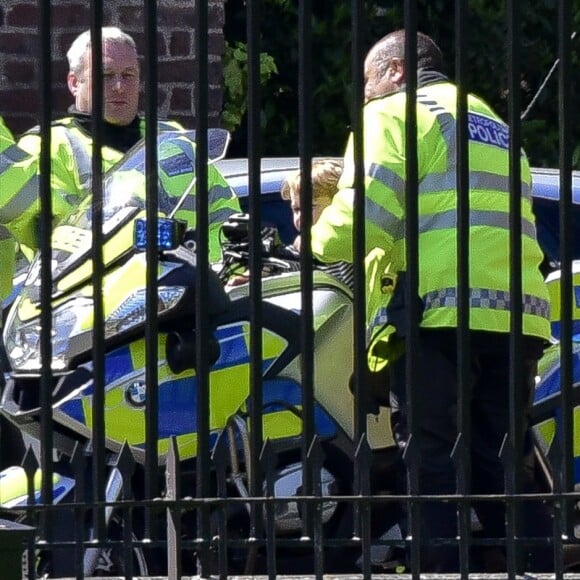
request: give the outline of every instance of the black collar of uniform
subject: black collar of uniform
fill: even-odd
[[[448,77],[444,74],[442,72],[427,68],[419,68],[417,71],[417,87],[420,88],[436,83],[449,82]],[[406,89],[406,85],[407,84],[403,83],[400,88],[398,92],[404,92]]]
[[[437,83],[446,82],[450,82],[447,76],[439,71],[431,69],[425,68],[419,68],[417,72],[417,86],[420,88],[429,85]]]
[[[420,88],[436,83],[449,82],[448,76],[436,70],[425,68],[419,68],[417,71],[417,86]],[[399,89],[392,92],[380,95],[373,98],[368,102],[375,100],[384,98],[400,92],[405,92],[406,88],[406,82],[400,85]]]
[[[103,130],[102,135],[103,141],[103,145],[119,151],[125,153],[141,139],[141,129],[140,131],[141,119],[137,115],[130,124],[125,126],[114,125],[105,121],[103,123]],[[92,138],[92,115],[77,111],[75,107],[71,106],[68,111],[79,129],[88,136]]]

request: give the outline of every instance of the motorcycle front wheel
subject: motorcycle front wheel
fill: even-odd
[[[255,516],[262,519],[261,540],[254,543],[247,541],[252,536],[248,506],[240,502],[234,502],[217,509],[210,514],[211,547],[208,552],[208,571],[213,574],[220,574],[225,571],[235,575],[260,575],[268,573],[268,556],[275,560],[277,573],[288,575],[300,575],[312,572],[316,554],[313,546],[305,546],[300,539],[300,529],[293,532],[280,534],[274,530],[275,540],[268,548],[266,539],[268,523],[267,508],[257,509]],[[356,571],[355,563],[358,556],[358,549],[341,545],[342,541],[346,541],[352,536],[353,524],[350,504],[339,501],[334,509],[334,513],[324,525],[322,532],[325,538],[331,540],[330,544],[324,547],[324,566],[330,572]],[[326,451],[327,459],[323,468],[335,477],[335,483],[332,492],[339,496],[351,494],[352,466],[345,456],[330,447]],[[296,452],[289,452],[278,457],[280,469],[300,462],[300,455]],[[270,515],[276,518],[276,510],[272,504],[274,512]],[[268,549],[274,552],[269,554]]]

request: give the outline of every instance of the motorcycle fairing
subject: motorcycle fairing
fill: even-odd
[[[106,355],[105,363],[105,424],[107,445],[117,451],[125,441],[137,449],[145,446],[145,409],[147,394],[145,379],[145,339],[141,338],[126,346],[118,348]],[[219,327],[215,334],[220,344],[220,356],[212,367],[209,379],[210,399],[210,431],[214,437],[227,422],[228,418],[242,408],[250,393],[249,323],[245,321]],[[162,456],[167,452],[170,438],[175,436],[183,458],[194,457],[197,451],[197,380],[195,370],[188,370],[178,375],[174,374],[163,359],[158,364],[159,452]],[[289,379],[267,381],[264,385],[264,401],[266,405],[264,421],[265,436],[274,438],[299,436],[302,425],[297,413],[273,403],[277,401],[285,401],[299,411],[301,403],[300,385]],[[62,380],[68,382],[67,388],[57,387],[56,392],[62,391],[63,399],[55,404],[54,419],[90,438],[92,426],[93,380],[87,380],[87,372],[92,370],[92,363],[87,363],[78,374],[81,384],[74,385],[74,374]],[[264,374],[288,348],[287,340],[268,329],[263,329],[263,370]],[[318,408],[316,414],[317,428],[322,436],[330,436],[336,428],[326,413]],[[165,353],[166,334],[159,334],[158,350]]]
[[[25,470],[21,467],[17,466],[12,466],[7,468],[0,472],[0,506],[6,508],[19,508],[29,506],[28,489],[28,481]],[[53,486],[52,493],[52,504],[58,503],[74,488],[75,484],[73,479],[54,472],[52,479]],[[34,499],[35,503],[40,503],[41,499],[42,471],[37,470],[33,479],[34,493]]]
[[[266,380],[263,384],[263,438],[273,440],[302,435],[302,418],[297,414],[302,412],[302,390],[301,385],[292,380],[277,379],[279,380]],[[321,438],[334,437],[337,433],[337,425],[330,416],[316,401],[314,407],[314,421],[316,434]]]
[[[561,329],[561,270],[557,270],[549,274],[546,278],[546,282],[550,295],[550,311],[552,334],[556,339],[560,339]],[[580,340],[580,260],[577,259],[572,261],[571,267],[572,273],[572,333],[579,342]]]
[[[557,437],[561,437],[562,427],[562,413],[559,407],[554,413],[553,417],[540,422],[533,426],[537,441],[543,454],[550,460],[552,460],[553,444]],[[580,424],[580,406],[576,406],[573,410],[573,422],[574,426],[573,441],[573,454],[574,484],[577,491],[580,487],[580,436],[579,432]]]
[[[53,303],[52,317],[53,343],[53,371],[64,371],[73,359],[79,355],[86,354],[85,361],[90,355],[94,320],[93,297],[93,287],[89,284],[78,288],[74,293],[62,296]],[[127,308],[135,296],[135,292],[127,295],[127,288],[135,287],[137,292],[145,292],[146,266],[146,255],[136,253],[122,268],[108,272],[103,283],[103,293],[108,298],[104,301],[105,337],[121,340],[122,334],[131,330]],[[11,312],[9,324],[12,328],[11,332],[6,331],[5,342],[7,352],[11,358],[14,370],[19,371],[39,372],[41,367],[40,354],[37,344],[39,339],[38,321],[40,314],[38,305],[32,302],[26,292],[19,300],[16,308]],[[185,289],[163,287],[163,279],[181,265],[170,262],[160,262],[158,266],[159,289],[158,314],[160,318],[179,306]],[[144,319],[145,302],[144,298],[138,302]],[[164,293],[171,293],[176,296],[171,300],[164,299]],[[142,322],[140,318],[136,318],[133,326],[139,326]],[[19,340],[22,344],[22,354],[18,356]]]
[[[533,408],[533,427],[537,441],[546,457],[550,458],[555,440],[561,437],[562,431],[562,416],[560,390],[561,373],[560,358],[560,342],[549,347],[539,362],[538,374],[542,378],[536,385]],[[573,435],[574,481],[576,486],[580,486],[580,384],[577,380],[573,386],[573,400],[574,404],[573,415]],[[575,378],[580,376],[580,342],[576,341],[572,345],[572,374]]]
[[[560,342],[550,346],[539,361],[538,374],[541,378],[540,382],[536,386],[534,398],[535,415],[539,412],[540,405],[544,407],[548,400],[553,400],[560,392],[560,375],[561,371],[560,362]],[[574,341],[572,345],[573,376],[580,376],[580,341]]]

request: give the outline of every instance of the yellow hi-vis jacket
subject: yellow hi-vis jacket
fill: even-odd
[[[14,275],[15,241],[29,257],[38,247],[39,217],[40,209],[38,175],[38,160],[41,149],[41,137],[36,126],[23,135],[17,144],[3,153],[0,177],[0,250],[0,297],[4,297],[10,292]],[[91,192],[93,138],[81,129],[72,116],[53,122],[51,129],[51,197],[53,220],[55,224],[65,218]],[[124,153],[111,147],[102,146],[103,173],[121,159]],[[178,123],[169,121],[159,121],[158,131],[183,129]],[[145,122],[140,120],[140,134],[144,136]],[[2,137],[3,142],[9,137]]]
[[[0,302],[11,293],[15,267],[16,241],[26,243],[30,241],[24,234],[26,228],[21,227],[26,220],[26,206],[22,206],[20,202],[20,192],[25,196],[38,197],[38,183],[37,160],[34,156],[29,155],[16,145],[13,136],[0,116]]]
[[[0,116],[0,154],[6,149],[14,144],[15,142],[13,135],[5,124],[4,119]]]
[[[158,152],[158,165],[160,208],[163,212],[163,198],[172,209],[184,192],[188,191],[174,217],[185,221],[189,229],[195,229],[197,224],[195,162],[195,144],[187,136],[177,133],[160,146]],[[214,164],[208,166],[207,182],[208,216],[208,246],[210,263],[218,262],[221,257],[220,233],[222,224],[235,214],[241,212],[238,197]],[[143,196],[146,190],[146,177],[144,169],[117,170],[112,173],[110,188]]]
[[[51,182],[53,190],[61,192],[73,207],[81,200],[74,197],[84,198],[91,189],[93,137],[85,132],[74,117],[68,117],[53,122],[51,129]],[[19,147],[32,155],[39,156],[41,148],[41,138],[37,126],[22,136],[18,142]],[[125,152],[104,144],[101,151],[103,174],[123,157]],[[158,122],[158,132],[165,131],[184,130],[178,122],[162,120]],[[146,124],[144,119],[139,119],[139,135],[144,138]]]
[[[509,165],[509,128],[481,99],[470,95],[468,100],[469,179],[470,226],[469,231],[469,324],[471,329],[507,333],[510,329],[510,267],[517,267],[522,274],[523,294],[523,334],[547,339],[550,335],[548,291],[539,269],[542,253],[536,238],[536,226],[531,204],[531,179],[528,161],[523,152],[521,158],[521,201],[522,255],[520,264],[515,264],[510,254],[509,204],[510,200]],[[424,309],[421,326],[425,328],[457,327],[458,276],[457,269],[456,86],[446,81],[423,86],[417,90],[419,277],[419,293]],[[405,195],[406,167],[405,150],[406,96],[404,91],[367,102],[364,109],[365,222],[367,253],[378,247],[383,250],[391,273],[405,272]],[[352,260],[353,198],[353,150],[351,137],[345,156],[345,167],[339,191],[312,229],[312,247],[314,254],[324,261]],[[385,322],[384,316],[389,296],[387,292],[369,312],[369,328],[378,320]],[[373,285],[375,298],[381,294],[379,275]]]

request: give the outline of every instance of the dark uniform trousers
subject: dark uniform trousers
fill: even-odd
[[[451,456],[457,438],[458,394],[456,331],[451,329],[423,330],[419,332],[419,341],[413,352],[418,384],[415,392],[419,394],[418,405],[413,407],[414,427],[418,434],[419,474],[420,494],[456,494],[456,469]],[[509,336],[496,333],[471,332],[470,366],[471,398],[470,426],[471,430],[471,494],[504,494],[505,478],[503,464],[499,456],[504,439],[509,430],[509,409],[510,367]],[[457,546],[434,545],[429,541],[438,538],[457,538],[457,505],[452,502],[421,502],[421,572],[453,572],[459,569]],[[406,363],[404,354],[391,365],[391,421],[397,445],[403,451],[408,441],[406,391]],[[537,366],[543,347],[542,340],[523,337],[524,363],[517,387],[521,390],[522,401],[531,404]],[[551,537],[553,533],[551,517],[545,503],[537,502],[523,502],[523,525],[525,537]],[[483,527],[483,538],[505,538],[505,504],[501,502],[481,502],[473,506]],[[521,413],[522,427],[525,431],[525,448],[520,455],[523,492],[533,492],[537,488],[530,462],[533,452],[529,430],[529,404]],[[553,551],[548,547],[529,549],[522,564],[529,571],[548,571],[553,568]]]

